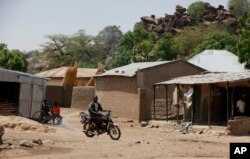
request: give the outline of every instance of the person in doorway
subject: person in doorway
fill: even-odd
[[[244,116],[245,114],[245,102],[243,101],[243,97],[242,97],[237,101],[237,105],[236,105],[238,109],[238,112],[240,116]]]
[[[51,111],[53,120],[53,124],[55,124],[55,119],[57,118],[61,121],[62,118],[60,114],[60,107],[56,101],[55,104],[52,106]]]

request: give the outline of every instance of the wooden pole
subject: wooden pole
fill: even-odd
[[[154,115],[154,119],[156,119],[156,115],[155,117],[156,114],[155,107],[155,97],[156,99],[155,91],[155,87],[157,86],[153,85],[154,93],[153,106]]]
[[[165,90],[166,94],[166,119],[168,122],[168,106],[169,108],[168,101],[168,85],[165,85],[165,88],[166,92]]]
[[[228,121],[230,116],[229,111],[229,95],[228,84],[226,85],[227,99],[227,119]]]
[[[210,91],[209,96],[209,100],[208,113],[208,126],[210,126],[211,122],[210,124],[211,120],[211,112],[212,98],[212,89],[211,85],[209,85],[209,89]]]
[[[192,120],[191,118],[192,122],[193,124],[194,122],[194,117],[195,109],[194,111],[195,107],[195,94],[194,92],[191,98],[192,98]],[[194,85],[193,88],[194,90]]]
[[[179,106],[180,92],[179,85],[177,85],[177,122],[179,122]]]

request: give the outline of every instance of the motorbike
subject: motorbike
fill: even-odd
[[[94,119],[88,114],[87,115],[84,111],[80,113],[81,121],[80,121],[83,125],[83,131],[87,137],[93,137],[96,135],[100,135],[106,133],[109,135],[112,140],[119,140],[121,136],[121,132],[119,126],[118,128],[117,124],[112,121],[111,115],[111,111],[110,110],[106,110],[107,114],[105,115],[101,115],[101,116]]]

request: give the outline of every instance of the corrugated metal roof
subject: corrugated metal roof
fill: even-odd
[[[244,64],[241,64],[239,61],[239,57],[234,54],[226,50],[206,50],[195,56],[189,60],[187,61],[202,68],[206,69],[207,71],[214,72],[243,72],[247,70],[244,68]]]
[[[133,63],[120,67],[109,70],[101,74],[97,75],[96,76],[96,77],[101,76],[120,76],[131,77],[135,76],[137,71],[140,70],[156,66],[160,65],[171,62],[169,61],[159,61],[155,62],[143,62]]]
[[[226,83],[224,82],[232,83],[242,81],[250,81],[250,71],[246,71],[248,72],[240,72],[228,73],[230,72],[224,73],[211,73],[195,75],[179,77],[180,78],[175,78],[170,80],[158,83],[155,85],[159,85],[176,84],[191,84],[189,85],[196,84],[205,84],[222,83]]]
[[[10,70],[6,69],[0,68],[0,81],[11,82],[25,83],[30,84],[44,85],[48,79],[46,78],[41,77],[30,74],[17,71]]]
[[[58,68],[42,72],[36,74],[37,76],[49,78],[62,78],[66,75],[65,74],[68,67],[62,67]],[[77,68],[77,78],[86,78],[86,77],[88,78],[93,77],[96,73],[97,69],[85,68]]]

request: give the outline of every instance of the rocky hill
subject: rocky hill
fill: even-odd
[[[238,26],[239,26],[236,18],[234,14],[229,10],[224,9],[224,6],[220,5],[216,8],[217,7],[212,6],[208,3],[205,3],[205,14],[199,19],[195,21],[192,17],[187,14],[187,9],[179,5],[176,6],[176,10],[174,14],[172,15],[165,14],[165,17],[156,18],[155,15],[141,17],[141,21],[138,23],[144,28],[149,31],[155,32],[158,36],[166,32],[169,32],[173,34],[181,32],[181,31],[184,27],[197,25],[198,24],[206,25],[207,26],[213,24],[226,24],[230,26],[235,31],[237,30]]]

